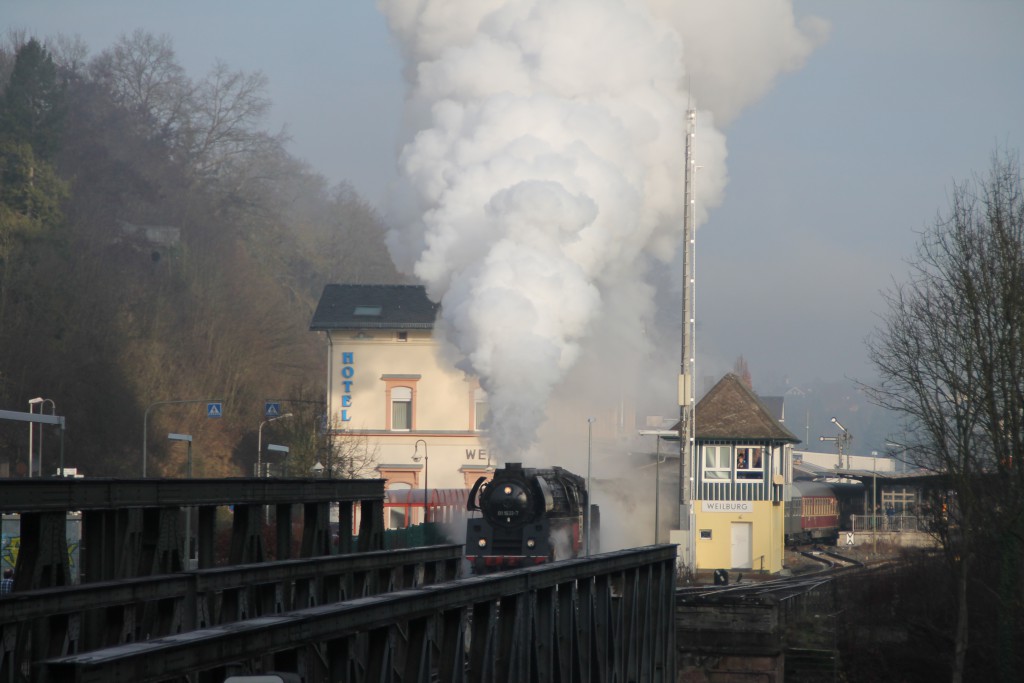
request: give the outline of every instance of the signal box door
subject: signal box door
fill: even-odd
[[[752,523],[746,522],[733,522],[731,525],[731,567],[736,569],[745,568],[752,568],[753,553],[752,544]]]

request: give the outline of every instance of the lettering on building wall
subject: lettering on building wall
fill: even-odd
[[[708,512],[713,513],[717,512],[738,513],[753,513],[753,503],[749,501],[702,501],[702,512]]]
[[[486,449],[473,449],[467,448],[465,452],[467,460],[485,460],[485,461],[489,459]]]
[[[351,392],[353,382],[351,378],[354,376],[354,352],[343,352],[341,356],[342,369],[341,367],[342,387],[341,405],[342,405],[340,421],[344,423],[351,421],[352,417],[349,410],[353,405]]]

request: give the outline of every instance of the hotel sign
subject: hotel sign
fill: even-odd
[[[353,405],[352,398],[352,388],[355,369],[354,352],[342,352],[341,357],[341,376],[342,380],[341,409],[340,419],[342,423],[347,423],[351,421],[352,417],[349,410]]]
[[[753,513],[754,507],[752,501],[701,501],[701,511],[707,513]]]

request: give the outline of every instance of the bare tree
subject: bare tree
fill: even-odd
[[[267,78],[260,72],[231,71],[224,63],[217,63],[204,80],[197,85],[193,94],[186,140],[186,151],[188,160],[200,178],[216,177],[231,168],[236,168],[240,160],[269,148],[275,148],[280,139],[255,129],[270,108],[270,101],[266,96]]]
[[[328,430],[325,415],[326,406],[322,398],[313,398],[323,396],[322,388],[307,384],[297,384],[286,390],[288,397],[279,399],[283,411],[288,415],[287,419],[274,420],[268,425],[264,437],[272,433],[289,447],[288,460],[288,472],[290,476],[309,476],[317,470],[325,477],[352,479],[375,477],[374,470],[377,464],[378,448],[364,433],[349,431],[339,431],[337,424],[334,430]]]
[[[156,36],[140,29],[120,37],[114,47],[104,51],[90,65],[90,72],[95,80],[105,86],[116,103],[133,112],[150,137],[164,142],[177,160],[185,163],[197,179],[223,178],[230,171],[236,176],[245,177],[243,161],[254,156],[277,153],[285,138],[284,134],[271,135],[256,129],[271,106],[266,94],[267,80],[263,73],[234,71],[221,62],[216,63],[207,76],[197,83],[192,82],[177,62],[171,39],[167,35]]]
[[[329,452],[329,461],[327,465],[329,476],[336,478],[349,479],[371,478],[378,461],[378,448],[376,444],[370,441],[366,434],[358,432],[347,431],[332,435],[327,435]]]
[[[94,79],[106,87],[115,103],[135,113],[140,121],[144,121],[150,136],[169,141],[181,132],[189,110],[192,86],[183,69],[177,62],[171,39],[166,35],[156,36],[137,28],[131,35],[122,35],[113,47],[102,52],[89,66]]]
[[[885,295],[889,310],[868,342],[869,354],[882,379],[880,385],[865,388],[874,402],[904,415],[910,452],[918,463],[944,476],[949,496],[934,508],[933,524],[948,555],[959,613],[951,637],[953,642],[952,681],[963,681],[968,645],[985,639],[968,638],[969,625],[994,622],[1011,633],[1020,628],[1020,618],[1003,616],[968,621],[974,607],[970,589],[974,571],[995,572],[1005,606],[1020,605],[1019,570],[1021,545],[1024,540],[1024,318],[1024,200],[1019,163],[1007,154],[996,154],[988,175],[954,186],[949,213],[922,233],[908,282],[896,285]],[[1013,669],[1014,648],[995,650],[999,670]],[[998,576],[1002,566],[1012,574]]]

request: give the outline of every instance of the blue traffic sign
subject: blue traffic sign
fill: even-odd
[[[222,417],[222,403],[218,402],[211,402],[207,404],[207,418],[218,418]]]
[[[281,413],[280,402],[265,402],[265,417],[270,418],[280,417]]]

